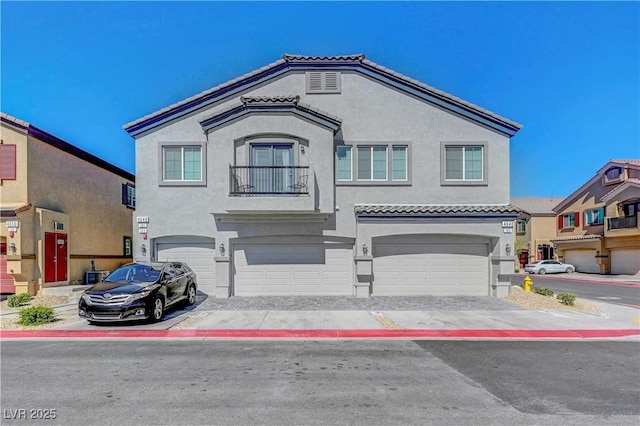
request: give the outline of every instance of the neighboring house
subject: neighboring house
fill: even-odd
[[[554,208],[557,218],[557,235],[551,240],[555,245],[560,260],[574,265],[579,272],[607,274],[637,274],[640,270],[640,228],[638,228],[638,210],[640,206],[640,159],[630,160],[611,160],[597,171],[596,175]]]
[[[516,254],[518,257],[518,265],[521,269],[526,263],[532,263],[541,260],[555,259],[554,247],[551,240],[556,237],[556,215],[553,208],[561,202],[564,198],[558,197],[520,197],[511,199],[511,204],[523,210],[517,218],[515,229],[516,234],[515,245]]]
[[[134,176],[28,123],[1,112],[0,170],[1,212],[0,236],[2,245],[2,286],[15,284],[16,293],[29,292],[34,294],[46,287],[83,283],[87,272],[94,266],[100,270],[110,270],[131,259],[132,221],[135,199]]]
[[[201,291],[217,297],[271,295],[336,295],[366,297],[373,295],[507,295],[509,286],[507,274],[513,273],[513,222],[520,210],[509,204],[509,142],[521,125],[376,64],[359,55],[327,57],[284,55],[283,59],[125,125],[126,130],[136,141],[137,221],[134,256],[143,260],[184,260],[196,271]]]

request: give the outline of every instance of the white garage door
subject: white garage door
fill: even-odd
[[[566,251],[564,257],[564,263],[568,263],[574,265],[576,271],[586,273],[600,273],[600,269],[598,264],[596,263],[595,254],[595,250],[573,250],[569,251]]]
[[[640,250],[627,249],[629,250],[611,250],[611,270],[612,274],[617,274],[634,275],[640,271]]]
[[[373,277],[372,295],[478,295],[485,296],[489,294],[489,265],[487,244],[374,244]]]
[[[187,263],[197,275],[198,290],[211,295],[215,294],[215,263],[214,259],[215,253],[215,248],[214,243],[157,243],[157,261],[179,261]]]
[[[353,295],[353,258],[351,245],[346,244],[328,243],[324,244],[259,245],[240,244],[234,248],[234,296],[281,295]]]

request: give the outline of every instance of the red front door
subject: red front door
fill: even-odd
[[[45,233],[45,251],[44,255],[45,259],[44,265],[45,273],[45,283],[61,281],[67,281],[67,235],[58,233]]]

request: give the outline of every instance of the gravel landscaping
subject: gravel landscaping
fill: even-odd
[[[527,293],[520,286],[512,286],[512,290],[510,295],[506,296],[503,300],[514,304],[528,310],[551,309],[559,309],[584,312],[588,313],[597,314],[601,313],[600,309],[594,305],[576,298],[574,305],[570,306],[560,303],[556,297],[546,296],[531,292]]]
[[[0,303],[0,311],[3,315],[2,319],[0,319],[0,329],[5,330],[37,330],[50,328],[65,323],[74,321],[78,318],[57,318],[55,322],[33,326],[26,326],[17,324],[19,317],[12,315],[7,317],[5,314],[10,313],[17,313],[20,309],[31,306],[47,306],[51,307],[68,304],[68,296],[33,296],[29,302],[18,307],[9,307],[7,299]]]

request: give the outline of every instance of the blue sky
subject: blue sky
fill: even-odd
[[[511,141],[511,196],[567,196],[583,184],[611,158],[640,158],[640,2],[259,2],[1,2],[1,111],[24,120],[130,172],[134,172],[134,142],[122,128],[124,124],[279,59],[283,53],[321,55],[364,53],[368,59],[525,125]]]

